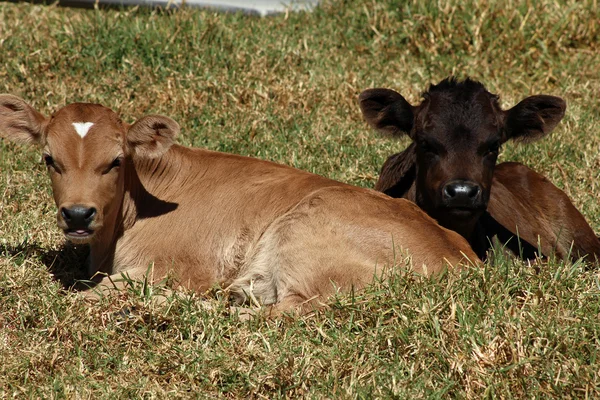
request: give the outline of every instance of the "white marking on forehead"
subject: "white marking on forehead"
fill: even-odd
[[[82,138],[84,138],[88,132],[90,128],[94,125],[94,123],[88,122],[79,122],[75,123],[72,123],[78,135]]]

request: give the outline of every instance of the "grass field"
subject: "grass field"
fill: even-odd
[[[582,265],[550,260],[536,268],[498,254],[481,269],[451,274],[435,283],[400,271],[393,280],[362,293],[332,299],[329,308],[304,317],[240,321],[227,307],[218,290],[203,296],[185,292],[158,306],[150,300],[158,288],[139,287],[93,304],[63,287],[79,275],[86,249],[64,248],[62,233],[55,227],[55,207],[39,150],[0,142],[0,397],[26,398],[440,398],[600,398],[600,274]],[[531,145],[504,145],[500,160],[518,160],[541,172],[566,191],[596,231],[600,231],[599,179],[600,167],[600,9],[596,0],[485,1],[481,0],[398,1],[343,0],[326,2],[312,13],[293,13],[265,18],[191,10],[166,12],[143,9],[82,10],[20,3],[0,3],[0,92],[21,96],[45,114],[74,101],[98,102],[119,111],[129,122],[148,113],[168,114],[182,125],[181,143],[275,161],[364,187],[373,187],[385,157],[408,144],[380,138],[365,125],[356,98],[363,89],[376,86],[393,87],[414,103],[426,86],[451,74],[479,79],[509,107],[527,95],[542,93],[561,96],[568,101],[567,116],[551,136]]]

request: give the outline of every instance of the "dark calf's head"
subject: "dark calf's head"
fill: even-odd
[[[412,106],[398,93],[389,89],[368,89],[359,96],[360,107],[367,122],[379,132],[396,137],[406,134],[413,140],[416,164],[416,200],[419,206],[445,226],[457,230],[457,225],[473,225],[486,208],[489,198],[494,168],[501,145],[510,139],[525,141],[536,140],[551,132],[562,118],[566,107],[565,102],[559,97],[542,95],[527,97],[511,109],[502,110],[498,102],[498,96],[490,93],[478,82],[468,79],[461,82],[449,77],[436,85],[431,85],[418,106]],[[387,164],[384,168],[393,169],[394,165]]]
[[[97,104],[74,103],[66,106],[47,118],[17,97],[9,95],[0,95],[0,137],[17,142],[35,144],[42,148],[43,160],[47,166],[52,183],[53,195],[58,209],[57,224],[63,231],[68,239],[76,243],[86,243],[91,241],[97,232],[111,224],[123,200],[125,168],[132,168],[130,161],[134,158],[153,158],[161,156],[170,146],[179,128],[176,122],[166,117],[158,116],[146,116],[131,126],[123,122],[114,111]]]

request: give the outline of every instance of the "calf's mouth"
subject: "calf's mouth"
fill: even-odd
[[[96,232],[101,226],[101,220],[95,207],[89,207],[77,204],[66,207],[60,207],[57,214],[57,226],[61,229],[68,240],[76,244],[84,244],[90,242]]]
[[[91,229],[70,229],[68,228],[63,230],[65,237],[70,241],[76,244],[83,244],[87,243],[91,240],[94,235],[95,231]]]
[[[481,206],[469,206],[449,207],[445,207],[443,213],[451,215],[452,217],[461,218],[469,218],[477,216],[481,214],[486,209],[485,205]]]

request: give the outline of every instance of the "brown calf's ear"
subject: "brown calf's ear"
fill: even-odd
[[[173,120],[165,116],[151,115],[142,118],[132,125],[127,132],[127,141],[129,149],[134,157],[147,158],[156,158],[162,156],[171,146],[180,129],[178,124]]]
[[[359,104],[366,121],[375,129],[381,133],[392,136],[400,136],[404,133],[410,134],[413,126],[414,118],[413,107],[398,93],[390,89],[377,88],[365,90],[359,95]]]
[[[20,98],[9,94],[0,94],[0,137],[19,143],[43,145],[45,140],[44,135],[44,131],[46,123],[46,118]]]
[[[505,127],[507,136],[505,140],[512,139],[527,142],[535,141],[550,133],[554,129],[564,116],[566,108],[566,103],[562,98],[553,96],[543,95],[537,95],[526,98],[509,110],[505,111]]]

